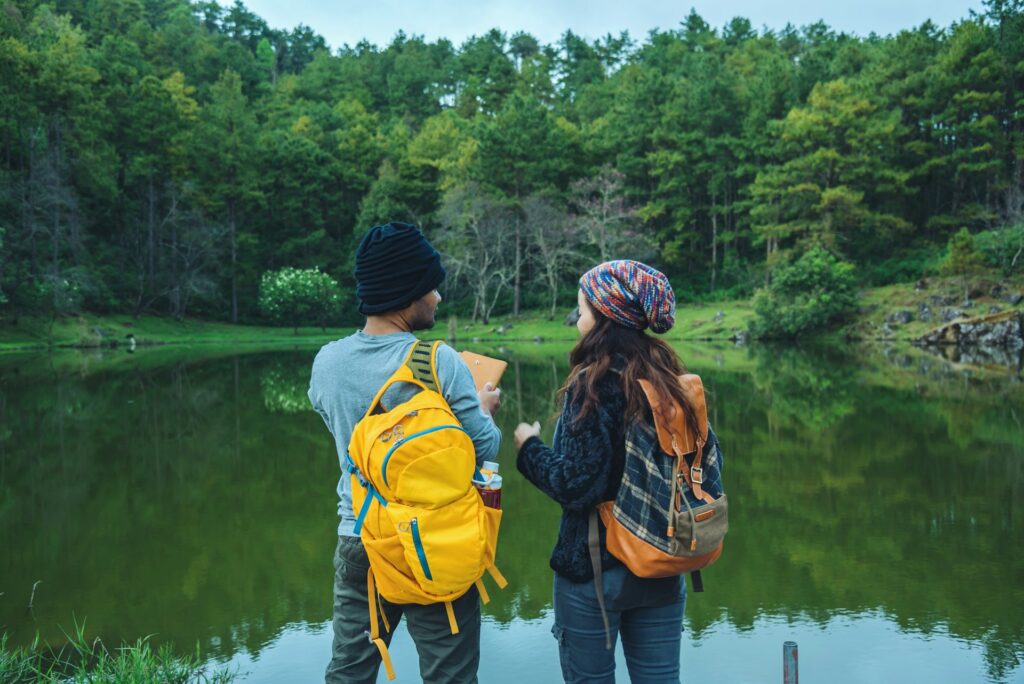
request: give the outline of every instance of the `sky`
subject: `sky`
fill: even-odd
[[[481,35],[495,26],[510,35],[520,29],[532,34],[543,43],[554,43],[566,29],[591,39],[628,30],[633,39],[642,40],[651,29],[675,29],[692,7],[714,27],[720,28],[736,15],[748,18],[755,27],[782,28],[788,22],[799,27],[822,19],[834,29],[865,36],[872,32],[884,35],[915,27],[928,19],[943,27],[982,9],[982,0],[701,0],[674,2],[666,0],[360,0],[243,0],[247,7],[276,28],[291,28],[302,22],[321,34],[331,46],[354,45],[364,38],[378,45],[386,45],[400,29],[408,35],[422,35],[428,41],[446,37],[457,46],[471,35]],[[223,5],[230,5],[234,0],[220,0]]]

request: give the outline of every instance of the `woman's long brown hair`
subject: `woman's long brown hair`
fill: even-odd
[[[686,372],[683,363],[668,344],[639,330],[627,328],[592,310],[595,320],[593,328],[583,335],[570,354],[572,369],[565,383],[558,393],[559,401],[567,395],[575,401],[582,391],[582,405],[574,420],[578,421],[596,409],[599,402],[598,387],[605,374],[609,372],[614,358],[620,355],[625,361],[625,366],[620,372],[622,386],[626,400],[626,425],[643,419],[648,403],[638,380],[645,379],[651,383],[667,410],[673,405],[683,407],[690,429],[699,435],[695,413],[676,378]],[[670,414],[662,416],[666,420],[673,418]]]

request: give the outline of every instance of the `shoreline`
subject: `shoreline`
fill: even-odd
[[[64,350],[133,349],[173,346],[254,345],[271,346],[322,344],[351,334],[358,326],[286,328],[188,319],[179,322],[170,317],[86,314],[54,321],[51,331],[49,322],[24,316],[13,322],[0,322],[0,354]],[[842,327],[798,339],[807,341],[855,343],[913,342],[952,320],[1015,310],[1024,314],[1024,279],[997,284],[983,283],[971,292],[973,299],[964,303],[962,287],[953,279],[936,279],[863,290],[858,313]],[[422,334],[425,339],[446,339],[477,344],[522,344],[575,341],[575,327],[564,325],[564,312],[550,320],[544,312],[528,311],[516,318],[510,315],[495,316],[488,324],[469,322],[456,316],[440,318],[434,328]],[[679,304],[675,328],[661,338],[671,342],[734,342],[738,338],[751,341],[747,328],[755,316],[750,299]]]

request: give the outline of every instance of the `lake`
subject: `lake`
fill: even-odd
[[[911,349],[850,352],[687,346],[679,351],[709,389],[709,413],[726,457],[725,482],[731,505],[731,528],[721,560],[704,572],[706,592],[688,597],[682,659],[684,681],[753,682],[780,681],[783,641],[796,640],[805,682],[1024,682],[1024,389],[1018,371],[968,370]],[[0,627],[17,644],[27,644],[37,632],[54,645],[77,622],[109,644],[149,635],[238,668],[246,682],[317,682],[329,657],[332,566],[338,464],[334,445],[320,417],[309,409],[305,394],[314,348],[266,351],[164,348],[102,353],[0,356]],[[497,562],[511,583],[484,607],[482,682],[560,682],[552,625],[550,553],[556,533],[559,509],[515,472],[511,433],[517,421],[540,419],[550,440],[553,391],[565,377],[567,344],[478,350],[510,358],[500,422],[507,439],[501,450],[504,515]],[[391,647],[400,682],[417,681],[416,652],[402,628]]]

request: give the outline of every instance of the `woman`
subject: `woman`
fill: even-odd
[[[580,279],[578,328],[582,337],[570,355],[572,369],[560,393],[563,403],[551,448],[539,439],[540,424],[520,424],[515,431],[517,466],[526,478],[563,507],[558,537],[550,563],[555,572],[554,589],[555,624],[553,630],[558,645],[565,682],[614,682],[614,648],[607,647],[605,625],[597,598],[588,540],[588,516],[597,504],[614,499],[624,473],[626,431],[634,422],[654,420],[637,380],[648,379],[662,397],[669,397],[688,410],[689,404],[675,378],[683,372],[681,361],[667,344],[643,332],[665,333],[674,325],[675,299],[666,276],[637,261],[612,261],[595,267]],[[599,525],[603,592],[612,642],[621,634],[630,680],[635,683],[679,682],[681,633],[686,587],[680,576],[648,580],[636,577],[606,549],[604,524]],[[718,446],[710,431],[704,453]]]

